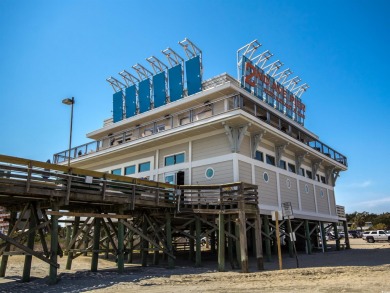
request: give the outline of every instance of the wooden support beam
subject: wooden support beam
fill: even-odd
[[[30,281],[30,277],[32,260],[32,255],[30,254],[25,256],[24,268],[23,269],[22,282],[28,282]],[[27,248],[33,251],[34,251],[35,234],[35,230],[34,233],[29,233],[28,235],[27,244]],[[33,207],[31,203],[30,205],[30,209],[29,226],[29,230],[35,228],[36,224],[35,219],[31,210]]]
[[[339,251],[340,249],[340,241],[338,233],[337,226],[338,223],[332,223],[334,231],[335,238],[336,244],[336,250]]]
[[[143,237],[141,240],[141,263],[143,267],[146,267],[147,265],[148,253],[149,243],[147,240],[148,237]],[[143,235],[147,235],[148,233],[148,224],[145,215],[143,215],[142,228],[142,233]]]
[[[46,241],[45,236],[41,227],[40,226],[37,230],[40,237],[42,248],[46,257],[50,256],[49,255],[49,253]],[[31,211],[35,221],[37,228],[40,224],[40,220],[38,216],[38,207],[36,203],[32,203],[31,206]],[[46,222],[45,225],[46,227]]]
[[[16,221],[17,216],[17,212],[13,210],[10,214],[10,218],[8,230],[8,237],[10,238],[14,226]],[[8,261],[8,255],[3,255],[2,258],[0,268],[0,277],[5,277],[6,270]],[[6,252],[10,251],[10,242],[6,242],[5,251]]]
[[[123,219],[119,219],[118,224],[118,246],[117,257],[118,273],[120,273],[120,274],[124,272],[124,228]]]
[[[219,214],[218,223],[219,232],[218,243],[218,271],[222,272],[225,271],[225,226],[224,215],[222,212]]]
[[[324,227],[324,223],[321,221],[319,222],[321,230],[321,235],[322,243],[323,251],[326,252],[327,250],[327,249],[326,232]]]
[[[190,224],[190,236],[192,237],[188,237],[189,239],[189,260],[192,261],[194,260],[195,250],[195,237],[194,239],[195,231],[195,224],[196,223],[192,222]]]
[[[110,230],[108,225],[103,218],[102,220],[101,218],[101,223],[104,230],[105,232],[106,230],[106,234],[113,248],[113,249],[117,250],[117,246],[112,236],[113,235],[115,235],[115,230],[113,234],[110,233]],[[95,219],[97,219],[96,217]]]
[[[52,216],[51,219],[51,243],[50,247],[51,249],[50,254],[50,258],[51,262],[56,263],[57,263],[58,251],[58,217],[56,216]],[[50,266],[48,283],[49,285],[53,285],[57,283],[57,269],[59,269],[55,266]],[[57,210],[59,209],[57,204],[53,204],[52,210]]]
[[[172,238],[172,231],[171,220],[171,216],[169,212],[166,212],[165,215],[165,222],[166,220],[165,226],[165,230],[167,242],[167,249],[169,253],[169,254],[173,255]],[[168,268],[174,268],[174,258],[173,258],[168,255]]]
[[[304,220],[305,229],[306,245],[307,249],[307,253],[310,255],[312,253],[311,240],[311,235],[309,226],[309,222],[308,220]]]
[[[239,224],[240,240],[240,244],[241,264],[241,271],[244,273],[248,273],[249,271],[248,256],[247,241],[246,226],[246,222],[244,208],[242,204],[242,210],[240,210],[239,215]]]
[[[343,225],[345,237],[345,241],[346,247],[344,248],[349,249],[350,249],[350,246],[349,237],[347,223],[346,221],[343,221]]]
[[[68,256],[66,265],[66,269],[69,270],[71,269],[73,257],[73,252],[72,252],[69,250],[74,248],[74,244],[77,238],[79,227],[80,217],[75,217],[75,220],[73,224],[72,239],[69,247],[68,248]]]
[[[233,249],[234,246],[233,239],[232,237],[228,237],[227,241],[228,257],[232,269],[236,269],[236,262],[234,258],[234,254]],[[228,232],[231,233],[232,233],[232,225],[236,225],[235,224],[234,220],[232,223],[232,215],[228,215],[227,225],[228,227]]]
[[[285,225],[287,226],[287,233],[288,233],[286,238],[284,239],[287,239],[288,243],[289,257],[292,258],[294,257],[293,242],[292,238],[291,240],[292,231],[293,233],[292,228],[289,224]]]
[[[260,270],[264,270],[263,250],[262,245],[261,228],[262,226],[260,214],[260,210],[257,214],[256,212],[255,221],[255,242],[256,250],[257,268]]]
[[[91,271],[93,272],[97,272],[98,266],[99,251],[100,241],[101,224],[102,220],[104,223],[104,220],[99,218],[95,218],[94,221],[94,225],[93,244],[93,248],[91,264]],[[108,230],[105,231],[108,233],[110,233],[106,231]]]
[[[264,232],[266,236],[265,242],[266,256],[266,260],[267,262],[271,262],[271,240],[270,242],[271,236],[270,238],[269,220],[267,215],[264,215],[263,218],[264,219],[263,224]]]
[[[96,213],[84,213],[72,212],[52,211],[47,211],[46,213],[49,215],[54,215],[62,217],[66,216],[67,217],[85,217],[104,218],[112,218],[123,219],[127,219],[131,216],[127,215],[110,214]]]
[[[200,267],[201,265],[201,222],[199,216],[197,216],[195,221],[196,231],[196,259],[195,266]]]

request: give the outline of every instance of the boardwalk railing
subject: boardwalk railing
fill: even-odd
[[[63,198],[66,206],[71,201],[78,201],[99,203],[126,204],[130,204],[129,209],[134,209],[136,205],[171,207],[176,207],[175,191],[176,187],[175,185],[116,175],[82,169],[74,168],[13,157],[0,155],[0,194],[22,196],[37,199]],[[8,201],[6,197],[0,197],[0,205],[7,206]]]

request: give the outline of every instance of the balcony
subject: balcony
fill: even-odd
[[[270,110],[268,105],[257,98],[253,99],[241,94],[237,93],[230,96],[205,102],[200,105],[162,117],[153,121],[131,127],[124,131],[109,134],[101,139],[72,148],[69,154],[68,150],[54,154],[53,163],[61,163],[67,161],[68,157],[74,159],[117,146],[138,140],[147,137],[187,126],[209,118],[225,114],[235,110],[240,109],[252,115],[258,120],[260,124],[265,123],[297,140],[301,143],[305,144],[314,150],[322,154],[347,167],[347,158],[343,155],[328,146],[312,136],[287,118],[284,119],[283,115],[277,115],[275,111]],[[205,89],[212,88],[227,82],[231,82],[238,87],[238,82],[226,74],[204,82],[203,86]]]

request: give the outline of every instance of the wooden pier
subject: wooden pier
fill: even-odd
[[[263,269],[263,261],[261,231],[261,221],[258,201],[257,186],[241,182],[217,185],[175,185],[57,165],[8,156],[0,155],[0,205],[8,209],[10,213],[8,231],[6,235],[1,233],[0,254],[2,258],[0,266],[0,278],[5,276],[9,255],[25,253],[25,260],[22,281],[30,281],[31,262],[33,256],[49,264],[49,283],[53,284],[57,283],[58,257],[67,257],[66,269],[70,269],[74,260],[81,255],[91,254],[91,271],[97,271],[99,256],[110,253],[116,256],[119,273],[124,272],[125,262],[133,262],[133,252],[139,251],[142,266],[147,266],[151,258],[147,256],[153,253],[153,264],[157,265],[162,257],[166,258],[168,267],[174,267],[179,247],[185,247],[197,266],[201,265],[202,251],[201,246],[206,240],[211,251],[218,254],[218,269],[223,272],[226,268],[225,254],[233,268],[240,267],[242,272],[248,272],[248,240],[247,235],[251,235],[251,246],[256,256],[258,269]],[[59,243],[59,221],[65,222],[66,238],[65,244]],[[38,251],[34,247],[36,236],[40,239],[42,249]]]

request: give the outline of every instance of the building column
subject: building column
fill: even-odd
[[[263,216],[264,220],[263,226],[264,228],[264,232],[266,236],[265,240],[266,256],[266,260],[267,262],[271,262],[271,248],[270,233],[269,224],[269,220],[267,215],[265,215]]]
[[[222,272],[225,271],[225,243],[224,218],[224,214],[222,213],[219,214],[218,223],[219,234],[218,241],[218,271]]]
[[[312,253],[311,244],[311,240],[310,229],[309,222],[308,220],[304,220],[305,230],[306,243],[307,249],[307,253],[310,255]]]
[[[351,248],[350,245],[348,232],[347,221],[343,221],[344,232],[345,236],[345,241],[346,249],[350,249]]]

